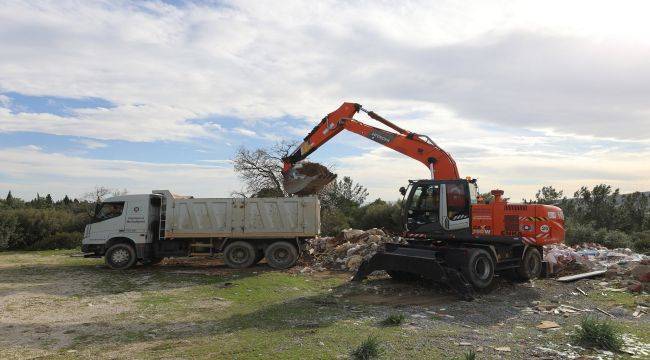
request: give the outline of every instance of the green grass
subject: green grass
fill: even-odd
[[[582,346],[602,349],[617,352],[621,350],[623,342],[618,331],[610,321],[604,320],[599,320],[593,317],[586,317],[581,321],[580,328],[575,331],[573,338],[576,343]]]
[[[476,360],[476,352],[475,352],[472,350],[468,351],[470,352],[465,353],[463,359],[466,360]]]
[[[350,354],[352,359],[359,360],[366,360],[377,359],[383,354],[384,350],[382,346],[381,341],[375,336],[372,335],[367,338],[356,348]]]
[[[381,325],[386,326],[395,326],[400,325],[404,322],[405,318],[405,315],[400,313],[392,313],[387,316],[383,321],[382,319]]]

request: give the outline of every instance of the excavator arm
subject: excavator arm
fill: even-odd
[[[336,177],[325,169],[306,169],[302,171],[300,165],[295,164],[304,159],[329,140],[345,129],[370,139],[419,161],[429,168],[432,178],[443,180],[459,178],[457,167],[452,157],[426,136],[417,134],[403,129],[373,112],[365,110],[361,105],[353,103],[343,103],[337,110],[327,115],[305,138],[302,144],[291,154],[284,158],[283,172],[285,189],[287,192],[301,195],[313,194]],[[354,119],[353,116],[360,111],[364,111],[370,117],[391,128],[394,132],[377,128]]]

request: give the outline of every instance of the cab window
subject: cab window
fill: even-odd
[[[448,214],[448,218],[453,220],[459,217],[461,218],[466,217],[470,214],[467,213],[467,206],[468,202],[467,195],[465,191],[465,185],[460,183],[451,183],[446,185],[447,205]]]
[[[109,219],[120,216],[122,214],[124,206],[124,202],[106,202],[101,204],[96,213],[95,218],[96,221],[101,221]]]

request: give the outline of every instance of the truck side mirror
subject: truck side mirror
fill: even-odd
[[[400,186],[399,191],[402,196],[405,196],[406,194],[406,189],[405,187],[401,187]]]

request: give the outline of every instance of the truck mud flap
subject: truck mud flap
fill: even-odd
[[[361,281],[373,272],[378,270],[393,271],[400,271],[419,275],[427,279],[439,282],[445,283],[453,289],[465,300],[473,300],[473,289],[469,283],[465,280],[461,273],[454,269],[444,266],[436,257],[436,251],[407,248],[397,248],[389,251],[379,252],[369,259],[363,262],[351,281]]]

